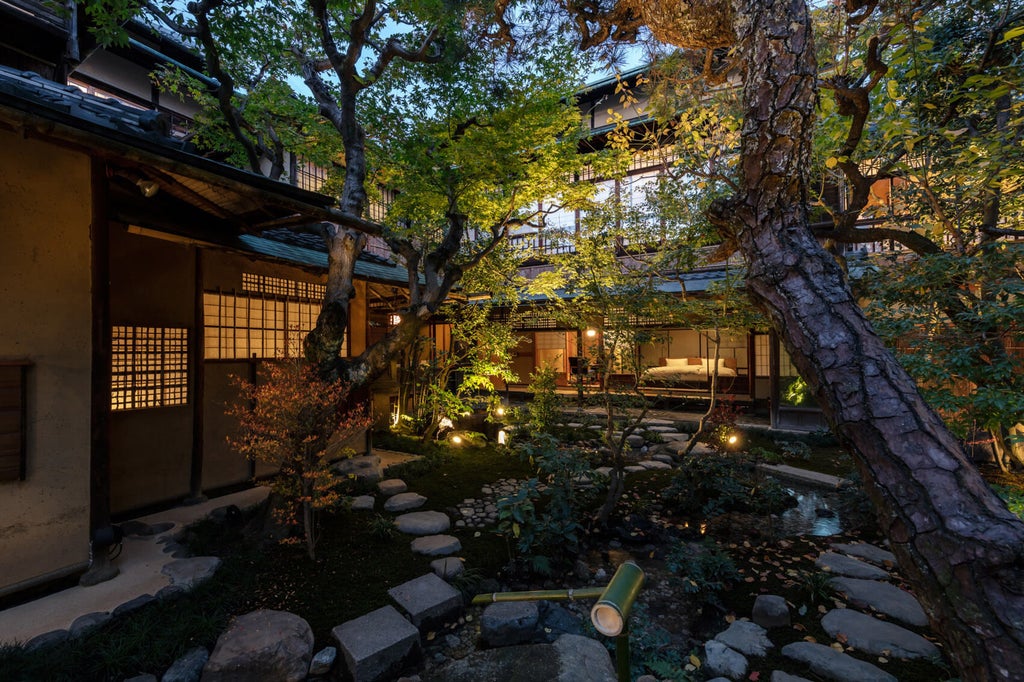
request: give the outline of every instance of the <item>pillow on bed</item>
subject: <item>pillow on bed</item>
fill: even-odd
[[[661,367],[667,366],[667,358],[663,357],[659,357],[658,360],[658,366],[663,366]]]
[[[685,367],[688,363],[688,358],[665,358],[665,366],[672,367]]]
[[[688,365],[701,365],[705,364],[705,360],[700,357],[689,357],[686,359]]]

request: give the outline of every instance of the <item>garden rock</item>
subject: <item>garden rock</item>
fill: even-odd
[[[79,616],[73,621],[68,630],[69,637],[73,639],[84,636],[108,623],[112,619],[112,615],[108,612],[95,612]]]
[[[351,509],[355,511],[372,511],[375,506],[375,500],[373,496],[369,495],[362,495],[351,499]]]
[[[155,596],[148,594],[144,594],[123,603],[117,607],[112,611],[112,615],[116,618],[129,614],[155,601]]]
[[[825,645],[808,642],[796,642],[782,647],[781,653],[787,657],[809,665],[813,673],[837,682],[848,682],[852,680],[859,682],[898,682],[894,676],[867,662],[861,661]]]
[[[372,484],[382,480],[382,470],[380,457],[375,455],[365,455],[343,459],[332,465],[331,470],[338,475],[344,477],[354,477],[357,482]]]
[[[662,462],[671,466],[674,464],[674,460],[672,456],[667,454],[654,454],[651,459],[658,462]]]
[[[443,513],[436,511],[420,511],[407,513],[397,517],[395,521],[396,526],[399,531],[410,535],[423,536],[438,534],[448,530],[451,525],[449,517]]]
[[[161,678],[161,682],[199,682],[205,666],[209,658],[209,653],[206,648],[200,646],[190,650],[174,662]]]
[[[844,635],[848,644],[858,650],[881,656],[890,656],[907,659],[939,657],[940,653],[936,646],[923,637],[896,624],[882,621],[851,609],[835,609],[826,614],[821,621],[822,626],[834,639],[839,632]]]
[[[540,621],[539,630],[542,636],[549,642],[553,642],[564,634],[583,635],[583,629],[581,619],[557,603],[546,601],[539,602]]]
[[[327,674],[333,666],[337,656],[337,649],[334,647],[326,647],[314,656],[310,664],[309,676],[323,675]]]
[[[862,543],[835,543],[830,546],[833,550],[857,557],[883,567],[896,565],[896,559],[895,555],[888,551],[868,543],[860,542]]]
[[[307,622],[297,615],[282,611],[260,610],[236,617],[220,637],[203,671],[201,682],[300,682],[306,678],[313,651],[314,639],[312,631]]]
[[[419,628],[429,627],[446,622],[462,609],[461,594],[446,582],[433,573],[429,573],[388,590],[389,595],[408,615],[413,625]]]
[[[332,632],[353,682],[381,682],[395,678],[400,671],[419,657],[419,631],[393,607],[386,606],[333,628]]]
[[[720,675],[733,680],[745,678],[748,667],[748,661],[745,656],[716,640],[711,640],[705,643],[706,667],[712,674]]]
[[[636,448],[643,446],[645,441],[643,436],[635,434],[631,434],[626,437],[626,441],[631,447]]]
[[[162,567],[161,572],[170,578],[171,586],[188,590],[212,577],[221,565],[221,560],[217,557],[192,557],[175,560]]]
[[[124,682],[158,682],[157,678],[151,674],[144,674],[125,679]]]
[[[520,645],[476,651],[460,660],[454,661],[427,678],[425,682],[533,682],[539,680],[547,682],[616,682],[616,677],[609,653],[598,641],[584,637],[572,635],[563,635],[553,644]]]
[[[871,564],[833,552],[827,552],[820,555],[816,562],[816,566],[821,569],[837,575],[863,579],[880,580],[885,580],[889,578],[888,572]]]
[[[61,628],[38,635],[30,639],[25,643],[24,648],[26,651],[30,652],[45,648],[66,642],[69,638],[69,631]]]
[[[437,559],[430,562],[430,567],[438,577],[447,580],[454,578],[464,573],[465,568],[463,559],[456,557],[444,557],[446,558]]]
[[[774,646],[767,636],[765,628],[750,621],[741,621],[737,620],[732,623],[728,629],[718,634],[714,639],[747,656],[765,656]]]
[[[449,535],[431,535],[417,538],[411,542],[411,551],[414,553],[427,556],[443,556],[453,554],[462,550],[461,544],[457,537]]]
[[[868,580],[839,577],[830,581],[833,588],[846,594],[850,601],[860,607],[869,607],[911,626],[923,627],[928,625],[927,617],[917,600],[909,593],[891,584]]]
[[[387,497],[406,492],[408,489],[407,485],[402,479],[388,479],[381,481],[378,485],[378,489],[383,495]]]
[[[646,471],[645,467],[637,465],[632,465],[624,467],[624,471],[628,473],[638,473]]]
[[[539,620],[539,608],[537,602],[504,602],[490,604],[485,608],[481,617],[481,637],[488,646],[499,647],[526,643],[532,640]]]
[[[783,597],[776,595],[758,595],[755,600],[752,612],[752,621],[766,629],[770,629],[778,627],[789,627],[791,623],[791,616],[788,605]]]

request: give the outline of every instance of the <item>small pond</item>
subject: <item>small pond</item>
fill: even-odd
[[[815,536],[827,536],[839,534],[844,528],[839,491],[794,485],[790,482],[783,482],[784,487],[797,499],[797,506],[786,511],[781,515],[775,533],[780,536],[810,535]]]

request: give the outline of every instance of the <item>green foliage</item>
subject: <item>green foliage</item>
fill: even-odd
[[[1010,511],[1024,520],[1024,490],[1018,487],[1013,487],[997,484],[992,486],[993,488],[1006,504]]]
[[[707,455],[691,455],[683,460],[670,486],[663,491],[662,496],[680,514],[704,519],[730,511],[761,513],[778,512],[793,504],[792,498],[783,486],[773,479],[759,476],[755,469],[740,458],[715,454]]]
[[[247,458],[276,467],[278,471],[272,482],[272,489],[285,503],[275,509],[278,522],[301,529],[310,559],[315,558],[315,548],[319,538],[317,514],[342,502],[337,477],[330,469],[332,454],[327,446],[333,437],[345,441],[370,424],[362,409],[347,406],[348,388],[341,381],[324,379],[311,367],[297,359],[265,364],[266,377],[257,385],[241,379],[236,380],[242,400],[228,412],[239,420],[240,435],[230,443]],[[286,537],[282,542],[296,542],[294,537]]]
[[[788,403],[795,406],[800,406],[810,402],[812,400],[808,384],[802,378],[798,376],[788,383],[782,392],[782,398]]]
[[[561,417],[561,401],[556,391],[557,385],[557,373],[553,367],[544,366],[537,369],[531,376],[531,381],[528,388],[532,395],[532,399],[526,404],[524,425],[532,434],[545,433],[550,433]]]
[[[719,602],[718,594],[740,579],[737,568],[726,550],[710,538],[705,538],[702,543],[676,541],[670,550],[666,559],[668,569],[682,578],[682,589],[688,593],[699,594],[704,601],[713,604]]]
[[[826,603],[832,598],[834,591],[831,583],[833,576],[826,572],[818,570],[811,570],[803,573],[801,580],[801,591],[806,599],[813,605]]]
[[[370,520],[369,525],[369,534],[374,538],[381,541],[389,540],[395,537],[398,532],[394,521],[392,517],[379,514],[375,514]]]

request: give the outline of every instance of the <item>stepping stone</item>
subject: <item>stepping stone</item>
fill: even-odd
[[[376,483],[382,479],[381,457],[374,455],[365,455],[343,459],[329,467],[333,472],[344,478],[352,477],[359,483]]]
[[[769,639],[764,628],[750,621],[741,621],[737,620],[732,623],[728,629],[716,635],[714,639],[724,644],[730,648],[747,656],[754,656],[761,657],[766,655],[769,650],[775,647]]]
[[[666,470],[672,468],[671,464],[659,461],[651,460],[638,461],[638,465],[644,469],[649,470]]]
[[[773,671],[769,682],[812,682],[805,678],[790,674],[783,671]]]
[[[539,605],[534,601],[527,602],[501,602],[488,605],[483,611],[480,622],[482,640],[490,647],[510,646],[529,642],[533,639],[539,619]]]
[[[759,464],[757,468],[781,479],[791,480],[821,487],[838,489],[850,484],[848,480],[831,475],[790,466],[786,465],[779,465]]]
[[[411,551],[417,554],[429,556],[443,556],[452,554],[461,551],[461,544],[457,537],[446,535],[429,535],[431,536],[419,537],[412,541],[411,546]]]
[[[654,426],[674,426],[674,422],[670,420],[655,418],[649,418],[643,420],[642,424],[649,427]]]
[[[840,632],[844,635],[848,644],[856,649],[880,656],[891,656],[904,659],[925,658],[936,658],[940,656],[938,648],[925,638],[898,625],[884,621],[851,609],[835,609],[828,612],[821,621],[822,626],[834,639]]]
[[[676,433],[677,431],[674,426],[669,426],[655,425],[653,426],[646,426],[646,430],[650,432],[658,433],[663,435],[669,433]]]
[[[643,472],[648,470],[645,467],[637,465],[628,466],[624,467],[624,471],[628,473],[638,473]]]
[[[384,496],[389,497],[406,492],[408,489],[407,485],[402,479],[388,479],[378,483],[378,489]]]
[[[808,642],[795,642],[783,647],[781,652],[784,656],[809,665],[813,673],[837,682],[849,682],[853,680],[860,682],[898,682],[896,677],[867,662],[861,661],[825,645]]]
[[[783,597],[776,595],[758,595],[755,600],[752,611],[752,619],[754,623],[768,629],[779,627],[789,627],[791,623],[791,616],[788,604]]]
[[[894,554],[886,550],[880,548],[868,543],[860,542],[862,543],[835,543],[831,545],[831,549],[860,558],[880,566],[887,567],[895,566],[897,562]]]
[[[575,429],[584,428],[584,424],[576,422],[571,422],[565,425],[568,426],[566,427]]]
[[[447,580],[461,575],[465,570],[463,558],[455,557],[445,557],[440,559],[436,559],[430,562],[430,567],[438,577]]]
[[[713,455],[716,451],[712,448],[706,444],[702,443],[697,443],[691,452],[691,454],[704,456],[705,455]]]
[[[849,601],[862,608],[869,607],[911,626],[923,627],[928,625],[928,620],[921,606],[913,595],[893,585],[876,581],[839,577],[830,581],[833,588],[846,594]]]
[[[375,499],[369,495],[363,495],[352,498],[351,505],[351,509],[355,511],[373,511],[375,504]]]
[[[749,663],[746,657],[717,640],[711,640],[705,643],[705,651],[706,657],[705,666],[711,674],[720,675],[735,680],[746,678]]]
[[[600,475],[607,477],[611,475],[613,468],[607,466],[603,466],[595,469],[594,468],[594,472]]]
[[[661,437],[667,441],[688,441],[691,435],[687,433],[677,432],[663,432]]]
[[[671,456],[667,454],[663,454],[659,453],[651,456],[651,459],[658,462],[662,462],[671,466],[674,464],[674,460]]]
[[[433,573],[429,573],[388,590],[389,595],[409,617],[413,625],[419,628],[431,627],[440,625],[456,616],[462,608],[462,599],[460,593],[445,581]]]
[[[644,445],[645,440],[642,436],[635,434],[631,434],[625,438],[627,443],[634,448],[638,448]]]
[[[426,503],[427,498],[415,492],[402,492],[394,495],[388,498],[384,505],[385,510],[389,512],[402,512],[417,509]]]
[[[399,531],[411,535],[422,536],[438,534],[448,530],[451,524],[450,519],[444,513],[436,511],[422,511],[403,514],[395,519],[395,525]]]
[[[337,643],[353,682],[376,682],[397,677],[407,663],[419,656],[419,631],[392,606],[385,606],[353,620],[344,623],[332,629],[332,635]]]
[[[888,572],[871,564],[833,552],[827,552],[820,555],[816,562],[818,568],[837,575],[855,578],[875,580],[886,580],[890,577]]]

